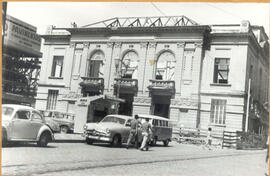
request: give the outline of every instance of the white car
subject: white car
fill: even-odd
[[[27,106],[11,104],[3,104],[2,107],[2,143],[4,146],[7,142],[14,141],[20,141],[37,142],[38,146],[45,147],[50,142],[54,140],[54,136],[52,131],[48,125],[46,125],[46,123],[43,117],[39,112],[39,111],[34,109],[34,108]]]

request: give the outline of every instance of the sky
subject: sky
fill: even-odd
[[[160,2],[22,2],[8,2],[7,13],[8,14],[28,23],[37,27],[38,34],[44,34],[48,25],[53,25],[57,27],[64,27],[69,28],[74,21],[78,26],[78,27],[115,17],[129,17],[152,16],[177,16],[184,15],[202,25],[221,24],[240,24],[242,20],[246,20],[250,21],[251,25],[256,25],[263,26],[269,35],[269,30],[270,4],[266,3],[206,3]]]

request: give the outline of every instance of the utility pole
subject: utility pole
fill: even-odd
[[[247,99],[246,114],[245,130],[245,132],[248,132],[248,125],[249,117],[250,103],[250,92],[251,80],[249,77],[248,88]]]

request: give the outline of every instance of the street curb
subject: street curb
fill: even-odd
[[[61,140],[55,140],[51,142],[53,143],[83,143],[86,141],[84,140],[70,140],[65,139]]]

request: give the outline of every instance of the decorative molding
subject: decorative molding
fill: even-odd
[[[198,101],[186,98],[181,98],[179,99],[171,99],[171,105],[178,106],[198,106]]]
[[[96,45],[96,48],[99,49],[100,49],[101,45]]]
[[[84,48],[88,48],[89,46],[89,42],[84,42],[83,45]]]
[[[146,48],[148,43],[146,42],[141,42],[140,45],[141,48]]]
[[[115,48],[121,48],[122,43],[120,42],[116,42],[115,44]]]
[[[203,43],[201,42],[195,42],[195,48],[202,48]]]
[[[155,48],[157,44],[156,42],[149,42],[149,47],[151,48]]]
[[[184,48],[185,46],[185,42],[178,42],[177,44],[177,48]]]
[[[147,104],[151,104],[151,98],[145,97],[134,97],[134,99],[133,103],[140,103]]]
[[[134,48],[134,45],[129,45],[130,50],[131,49]]]
[[[75,42],[70,42],[70,46],[69,44],[70,48],[75,48]]]
[[[113,46],[113,42],[108,42],[107,44],[107,48],[112,48]]]

